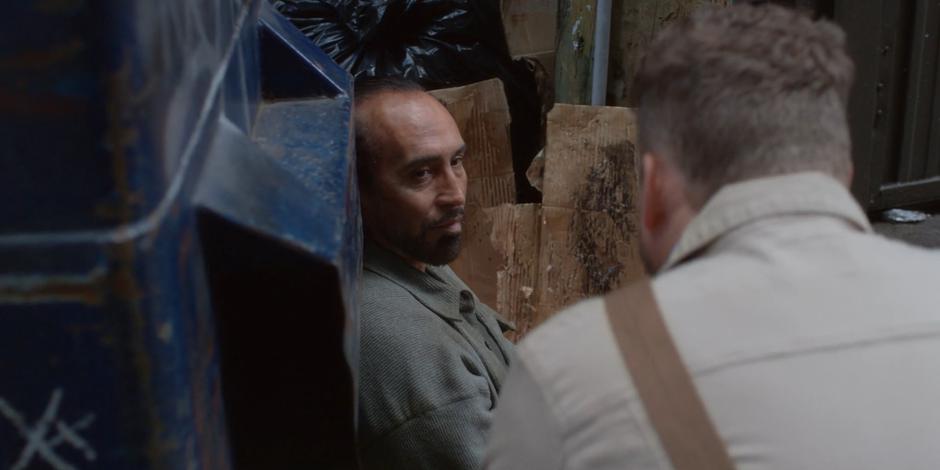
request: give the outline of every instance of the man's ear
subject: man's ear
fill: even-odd
[[[642,157],[641,208],[641,222],[646,233],[656,233],[664,222],[665,214],[662,174],[662,163],[650,153],[644,153]]]

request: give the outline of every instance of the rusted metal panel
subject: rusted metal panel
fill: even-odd
[[[205,469],[252,468],[252,454],[243,452],[256,436],[265,461],[287,469],[298,463],[346,468],[352,457],[356,348],[355,286],[359,263],[359,220],[349,123],[351,106],[349,77],[261,0],[64,2],[17,2],[0,19],[0,188],[0,322],[0,468]],[[236,411],[247,407],[236,386],[253,380],[283,400],[272,404],[270,419],[255,429]],[[256,366],[247,379],[231,360],[246,354],[270,360],[266,371]],[[310,334],[288,336],[291,348],[257,340],[283,327],[297,333],[306,325]],[[262,94],[303,100],[293,114],[276,112],[282,105],[263,102]],[[297,72],[294,83],[265,79],[288,71]],[[259,327],[247,330],[230,318],[257,320]],[[290,390],[317,390],[315,397],[290,395]],[[262,65],[261,56],[294,58]],[[280,277],[265,276],[281,266]],[[282,446],[260,447],[277,439]]]

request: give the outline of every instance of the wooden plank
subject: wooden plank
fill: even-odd
[[[633,81],[641,60],[648,46],[659,32],[667,25],[676,20],[686,17],[695,9],[704,5],[728,5],[730,0],[624,0],[613,2],[608,79],[607,104],[611,105],[631,107],[637,105],[632,100]]]
[[[586,297],[603,294],[642,275],[643,269],[639,254],[638,176],[635,150],[636,132],[633,112],[625,108],[577,106],[557,104],[548,117],[544,177],[544,188],[538,281],[539,303],[536,322],[540,322],[559,309]]]
[[[516,325],[516,331],[507,335],[514,342],[533,327],[537,318],[536,311],[538,303],[537,285],[540,219],[541,207],[535,204],[505,205],[489,208],[471,208],[468,212],[465,225],[468,233],[464,238],[464,245],[461,257],[450,265],[484,303],[495,309]]]
[[[465,166],[468,176],[468,185],[467,204],[483,207],[491,207],[515,201],[515,183],[513,175],[512,152],[509,134],[510,114],[502,83],[499,79],[492,79],[465,86],[432,91],[431,94],[440,100],[452,114],[467,146],[467,156],[465,160]]]
[[[586,104],[591,102],[591,75],[593,60],[593,51],[596,17],[596,0],[559,0],[559,10],[555,70],[555,101],[559,103]]]

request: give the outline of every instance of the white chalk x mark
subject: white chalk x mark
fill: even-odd
[[[87,413],[83,418],[71,424],[57,418],[63,395],[62,388],[56,388],[52,393],[48,405],[40,418],[34,426],[30,427],[21,413],[16,410],[7,401],[0,397],[0,415],[4,416],[23,438],[26,443],[16,462],[11,466],[9,470],[24,470],[36,458],[43,460],[55,470],[78,470],[74,466],[67,462],[55,452],[55,448],[65,443],[81,452],[88,461],[94,461],[97,457],[96,452],[87,440],[81,436],[79,432],[89,427],[95,420],[95,414]],[[50,434],[54,428],[55,434]]]

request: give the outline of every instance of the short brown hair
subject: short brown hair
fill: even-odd
[[[705,7],[664,29],[649,47],[636,79],[640,147],[671,159],[689,180],[693,203],[702,204],[723,185],[751,178],[803,171],[822,171],[842,179],[851,173],[851,145],[845,113],[854,67],[846,52],[843,30],[827,21],[815,21],[801,13],[771,4],[755,5],[742,4],[727,8]]]

